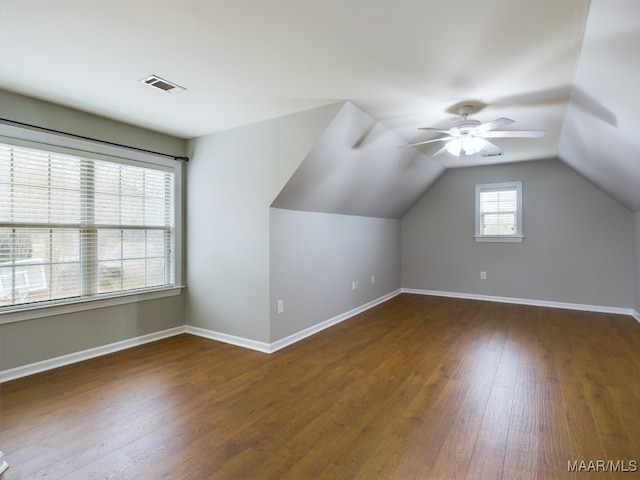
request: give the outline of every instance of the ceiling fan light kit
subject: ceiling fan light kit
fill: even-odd
[[[485,123],[475,120],[469,120],[468,117],[473,110],[473,105],[462,105],[457,108],[457,113],[464,118],[448,129],[421,127],[419,129],[445,134],[446,136],[408,145],[415,146],[438,142],[446,142],[444,146],[434,153],[433,156],[439,155],[445,151],[454,156],[464,155],[469,156],[479,153],[484,156],[502,155],[503,151],[501,147],[485,139],[488,138],[526,138],[543,137],[545,130],[496,130],[514,122],[514,120],[502,117]]]
[[[461,154],[468,155],[473,155],[481,151],[484,145],[481,138],[473,136],[469,134],[464,134],[450,141],[446,145],[446,150],[451,154],[455,156],[460,156]]]

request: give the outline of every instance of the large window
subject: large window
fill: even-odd
[[[174,262],[172,252],[174,240],[174,173],[170,168],[102,160],[0,144],[0,309],[13,309],[24,305],[47,304],[76,299],[90,299],[174,286]]]
[[[476,185],[476,220],[475,235],[476,241],[488,241],[503,242],[507,241],[518,242],[522,241],[522,182],[510,182],[508,183],[482,184]]]

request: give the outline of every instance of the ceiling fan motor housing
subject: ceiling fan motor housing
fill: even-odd
[[[477,120],[466,120],[466,119],[456,123],[450,130],[453,132],[457,130],[463,133],[472,133],[473,129],[481,124],[481,122]]]

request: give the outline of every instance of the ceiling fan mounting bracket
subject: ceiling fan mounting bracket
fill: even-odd
[[[457,110],[458,114],[466,118],[473,110],[473,106],[471,105],[462,105],[457,108]]]

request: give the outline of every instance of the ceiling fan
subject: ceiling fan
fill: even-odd
[[[502,138],[506,137],[517,138],[530,138],[541,137],[545,134],[545,130],[496,130],[516,122],[507,118],[500,118],[484,123],[477,120],[469,120],[468,115],[474,110],[472,105],[463,105],[457,108],[458,114],[462,116],[463,120],[457,122],[449,129],[422,127],[418,129],[446,134],[446,136],[412,144],[408,146],[416,146],[438,142],[447,142],[431,156],[438,155],[446,151],[455,156],[465,155],[469,156],[479,153],[483,156],[493,156],[500,155],[504,152],[499,146],[487,140],[487,138]]]

